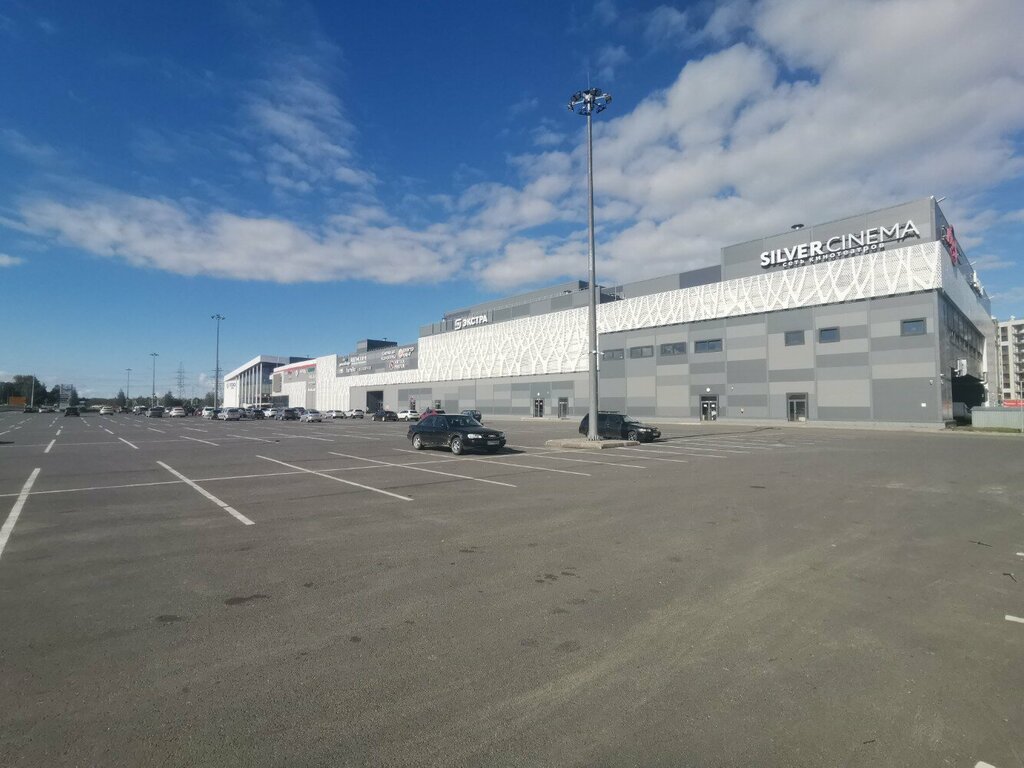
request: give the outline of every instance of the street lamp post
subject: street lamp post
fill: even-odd
[[[216,320],[216,340],[215,385],[215,395],[214,408],[219,407],[218,397],[219,389],[220,370],[219,365],[219,330],[220,322],[226,319],[225,317],[219,314],[215,314],[210,317]]]
[[[598,383],[597,356],[598,352],[596,315],[597,297],[595,244],[593,165],[592,114],[602,112],[612,100],[612,96],[595,87],[574,93],[568,104],[568,110],[587,117],[588,167],[588,210],[589,232],[589,316],[588,320],[589,368],[589,422],[587,439],[591,441],[601,440],[597,430],[598,396]]]
[[[156,358],[160,355],[154,352],[150,354],[153,359],[153,373],[152,384],[151,407],[155,406],[156,402],[155,383],[155,374]]]
[[[130,368],[126,368],[127,374],[126,399],[126,408],[130,403],[130,376],[132,369]]]

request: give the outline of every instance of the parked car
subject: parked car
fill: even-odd
[[[64,416],[81,416],[78,406],[69,406],[64,409]]]
[[[230,407],[222,409],[218,417],[220,420],[229,421],[233,420],[238,421],[241,417],[241,412],[239,408]]]
[[[249,409],[245,412],[247,418],[254,420],[262,420],[265,418],[264,411],[255,407],[254,409]]]
[[[162,406],[152,406],[147,409],[145,415],[151,418],[159,418],[163,417],[165,410]]]
[[[201,417],[207,419],[213,419],[215,414],[215,409],[211,406],[207,406],[202,409]]]
[[[356,418],[363,419],[365,414],[363,409],[357,408],[351,409],[348,413],[348,418]]]
[[[314,409],[310,409],[301,414],[299,420],[303,422],[322,422],[322,416],[320,412]]]
[[[400,411],[396,414],[399,421],[418,421],[419,417],[419,413],[415,410],[409,409]]]
[[[501,449],[506,443],[505,433],[481,425],[474,419],[461,415],[433,414],[410,426],[407,435],[414,449],[419,450],[426,447],[447,447],[456,455],[462,454],[467,448],[479,448],[493,453]]]
[[[185,418],[186,414],[184,407],[180,406],[173,406],[168,413],[168,417]]]
[[[38,411],[39,410],[32,406],[25,406],[23,410],[23,413],[37,413]]]
[[[133,415],[144,415],[147,410],[145,406],[135,405],[132,410]]]
[[[270,406],[272,407],[265,408],[263,412],[265,418],[270,419],[276,418],[278,413],[280,409],[276,407]]]
[[[615,439],[625,439],[643,442],[649,442],[661,437],[661,432],[657,427],[643,423],[628,415],[610,412],[598,412],[598,419],[597,432],[600,437]],[[587,435],[589,431],[589,413],[582,418],[578,431],[581,435]]]
[[[345,410],[330,410],[324,413],[324,417],[328,419],[343,419],[347,417]]]
[[[299,415],[295,409],[291,408],[282,408],[277,411],[276,420],[299,420]]]
[[[113,407],[108,405],[100,407],[99,414],[102,415],[114,415],[115,412]]]
[[[397,413],[393,411],[385,409],[380,409],[371,414],[371,421],[379,421],[383,422],[388,421],[398,421]]]
[[[461,414],[472,418],[476,420],[477,422],[482,423],[482,415],[480,411],[475,409],[466,409],[461,411]]]
[[[38,409],[40,413],[55,413],[56,409],[52,406],[42,406]]]

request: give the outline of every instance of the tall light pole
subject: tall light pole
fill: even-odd
[[[214,406],[215,410],[219,406],[218,399],[220,373],[219,362],[219,330],[220,322],[226,319],[225,317],[219,314],[215,314],[210,317],[216,320],[216,352],[215,375],[215,397]]]
[[[589,230],[589,343],[589,422],[587,439],[593,441],[600,440],[597,429],[598,399],[598,382],[597,357],[598,351],[596,314],[597,296],[595,242],[593,163],[592,114],[602,112],[612,100],[612,96],[596,88],[576,92],[569,100],[568,110],[587,117],[588,165],[588,208]]]
[[[130,368],[126,368],[127,374],[126,400],[126,408],[130,402],[130,376],[132,369]]]
[[[152,384],[151,407],[155,406],[156,402],[155,383],[155,373],[156,359],[159,355],[154,352],[150,354],[153,359],[153,375]]]

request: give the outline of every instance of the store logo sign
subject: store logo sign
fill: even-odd
[[[488,316],[485,314],[463,318],[456,318],[454,324],[454,330],[458,330],[479,325],[485,324],[489,322]]]
[[[904,223],[895,223],[890,227],[882,226],[843,235],[830,237],[825,241],[818,240],[789,247],[765,251],[760,254],[760,263],[762,268],[767,269],[780,266],[786,268],[801,266],[870,253],[885,249],[888,243],[900,243],[909,238],[921,238],[921,233],[911,219]]]

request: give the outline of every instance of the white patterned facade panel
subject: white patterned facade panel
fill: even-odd
[[[632,298],[601,305],[598,309],[598,329],[600,333],[647,328],[836,303],[941,288],[943,284],[942,250],[939,242],[929,243],[790,269],[779,269],[748,277]],[[419,338],[418,369],[336,377],[336,355],[318,359],[318,402],[347,409],[349,388],[502,377],[579,373],[587,370],[587,309],[582,307]]]
[[[861,299],[940,288],[942,279],[938,242],[919,245],[802,267],[778,270],[759,275],[638,297],[602,305],[598,314],[598,331],[602,333],[691,322],[851,301]]]

